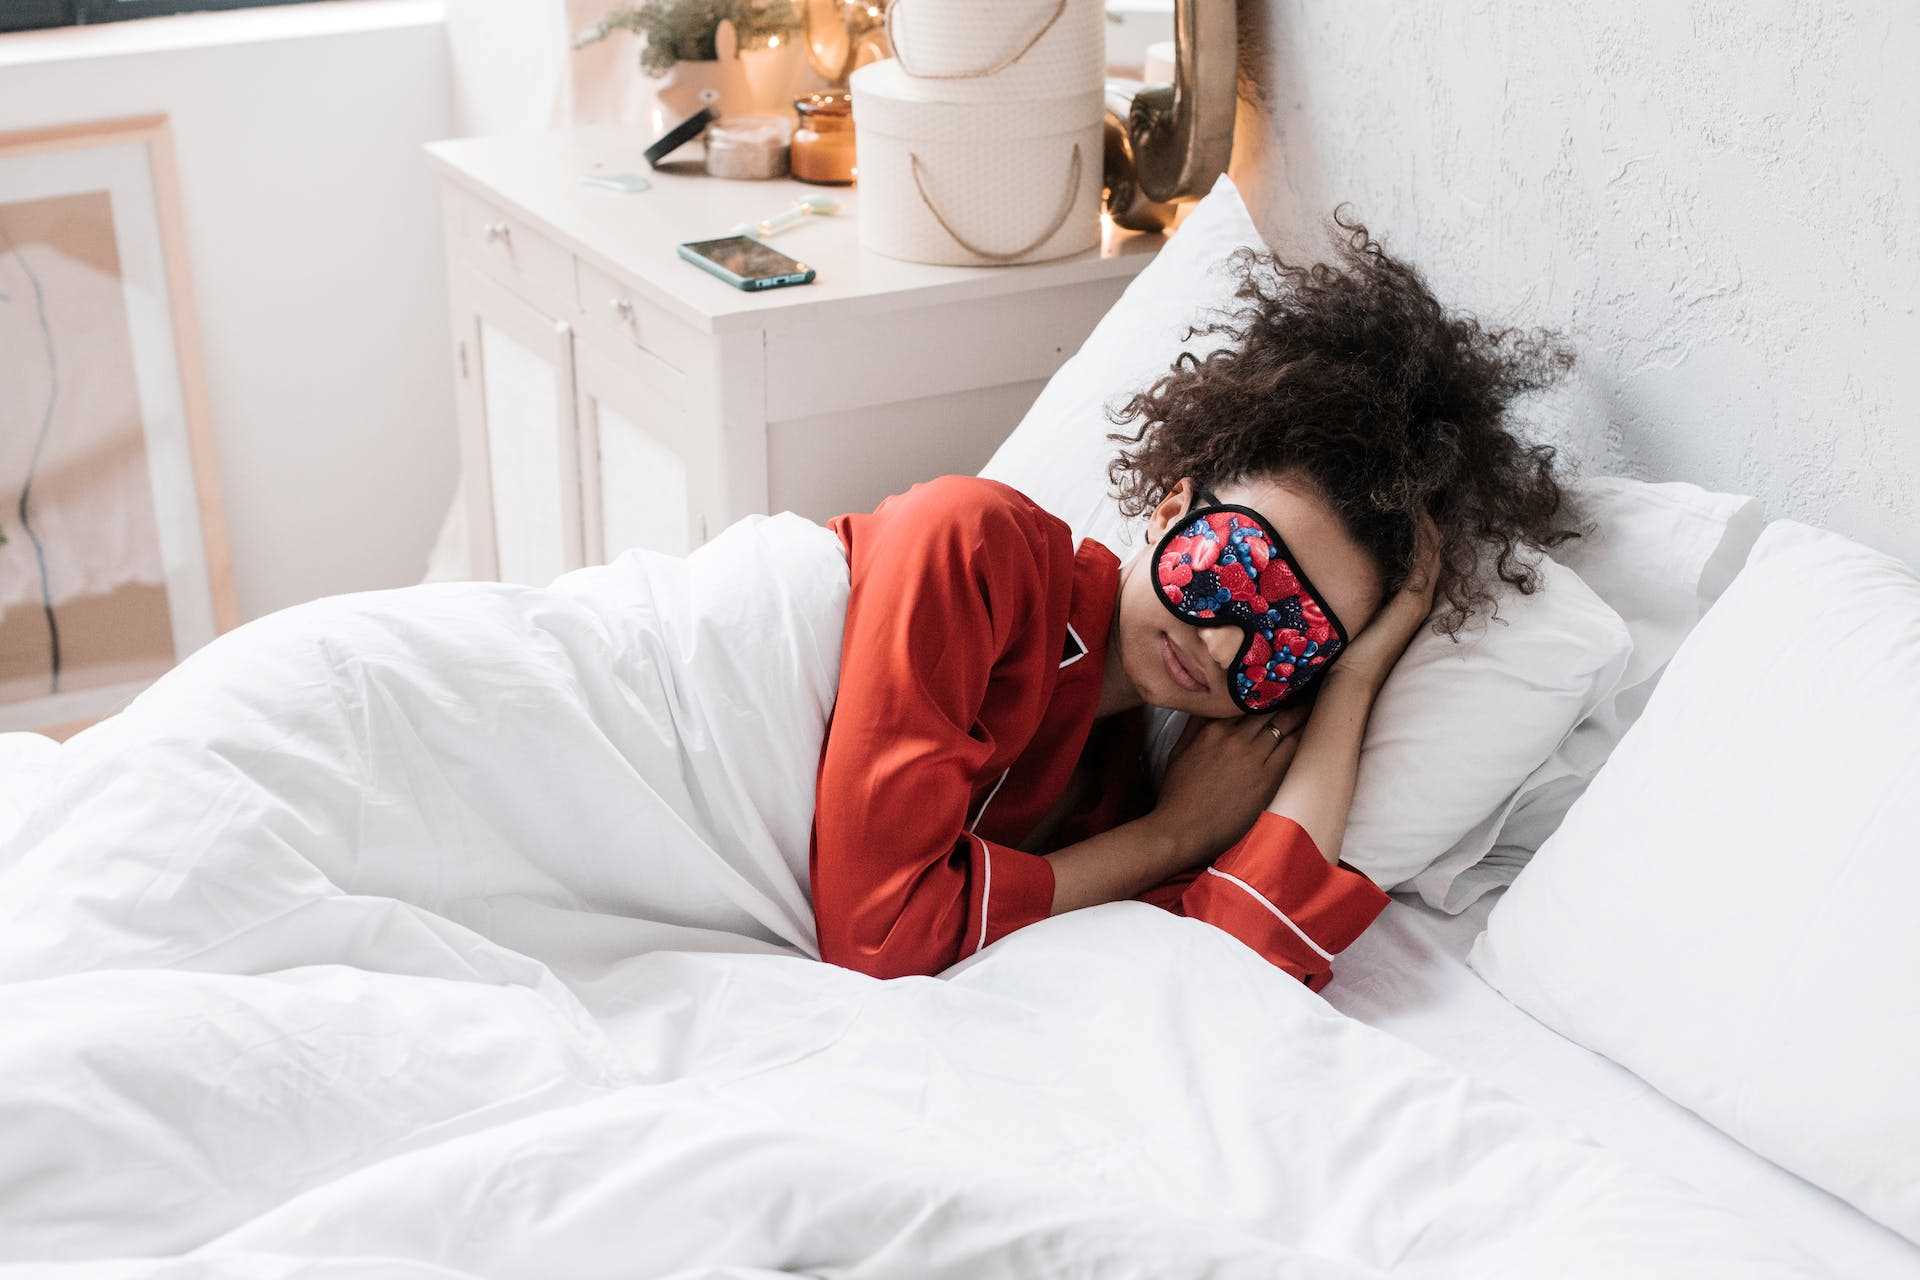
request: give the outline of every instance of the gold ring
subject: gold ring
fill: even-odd
[[[1270,721],[1265,727],[1265,731],[1278,743],[1284,741],[1285,732],[1277,721]]]

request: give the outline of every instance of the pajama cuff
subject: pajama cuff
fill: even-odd
[[[1045,857],[1004,846],[968,833],[967,838],[973,847],[966,932],[960,954],[963,959],[1020,928],[1050,916],[1055,888],[1053,868]]]
[[[1328,862],[1303,828],[1284,816],[1264,813],[1247,835],[1194,880],[1181,898],[1183,914],[1215,924],[1318,991],[1332,976],[1333,958],[1365,930],[1388,904],[1388,896],[1362,874]]]

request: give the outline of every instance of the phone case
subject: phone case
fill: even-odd
[[[742,291],[759,291],[773,288],[805,284],[815,280],[815,271],[809,267],[803,272],[756,278],[743,277],[709,258],[692,251],[689,245],[683,244],[678,247],[679,256]]]

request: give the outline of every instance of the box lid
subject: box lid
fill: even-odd
[[[964,97],[956,97],[949,82],[919,79],[906,74],[897,61],[889,59],[865,65],[854,72],[849,83],[856,126],[863,131],[922,141],[941,139],[1018,140],[1056,136],[1099,125],[1105,116],[1104,92],[1099,88],[1048,97],[981,98],[977,88],[988,81],[966,82],[975,87]]]

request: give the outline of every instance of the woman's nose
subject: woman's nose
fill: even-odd
[[[1213,627],[1199,630],[1201,639],[1214,663],[1223,669],[1231,665],[1244,635],[1237,627]]]

